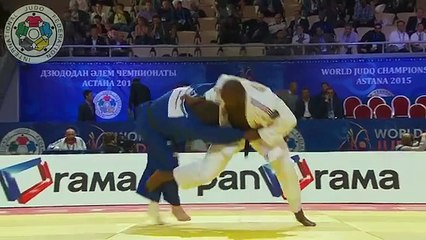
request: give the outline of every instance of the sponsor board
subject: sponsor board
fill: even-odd
[[[6,207],[97,205],[144,204],[148,202],[134,192],[146,164],[146,154],[79,155],[50,155],[38,157],[26,156],[0,156],[0,169],[3,192],[0,191],[0,207]],[[333,152],[329,153],[293,153],[306,161],[314,179],[303,186],[302,197],[304,203],[426,203],[426,190],[420,185],[422,176],[426,175],[426,153],[378,152],[359,153],[349,152]],[[197,188],[180,191],[182,203],[283,203],[282,197],[270,190],[261,169],[266,162],[259,154],[250,154],[247,159],[241,154],[237,154],[224,171],[213,181]],[[4,173],[30,161],[34,161],[30,170],[15,171],[13,175],[16,188],[10,190]],[[180,164],[187,164],[201,159],[205,154],[180,154]],[[23,201],[18,201],[20,196],[29,189],[37,184],[42,186],[37,188],[38,192]]]

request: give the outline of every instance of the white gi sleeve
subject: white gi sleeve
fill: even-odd
[[[259,136],[260,134],[261,139],[271,146],[277,146],[284,143],[284,137],[290,134],[290,133],[297,124],[297,119],[291,111],[285,104],[282,100],[277,97],[274,103],[274,108],[270,108],[274,111],[275,109],[279,114],[279,116],[275,118],[271,124],[258,130]]]

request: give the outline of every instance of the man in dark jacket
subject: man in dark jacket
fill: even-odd
[[[84,103],[80,104],[78,112],[78,121],[84,121],[82,122],[92,121],[96,121],[95,108],[95,106],[93,102],[93,94],[91,90],[85,90],[83,93],[84,101],[85,99]]]
[[[134,116],[132,117],[136,117],[136,113],[135,111],[137,107],[143,103],[151,100],[151,95],[150,91],[148,87],[141,83],[139,78],[135,78],[132,83],[130,91],[129,104],[129,112]]]

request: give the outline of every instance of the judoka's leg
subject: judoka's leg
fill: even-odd
[[[233,144],[225,145],[211,145],[203,159],[198,161],[193,162],[189,164],[179,166],[173,170],[173,176],[180,188],[186,189],[193,188],[203,184],[209,183],[216,177],[224,170],[234,154],[239,152],[244,146],[244,140]]]
[[[264,156],[270,163],[279,181],[283,191],[286,195],[287,199],[290,209],[295,215],[297,219],[301,223],[306,226],[315,226],[315,223],[311,222],[304,216],[301,205],[301,191],[297,174],[294,166],[294,162],[291,160],[289,151],[288,147],[286,143],[280,146],[270,146],[261,140],[259,140],[251,143],[254,149]]]

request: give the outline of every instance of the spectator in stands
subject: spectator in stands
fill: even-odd
[[[257,15],[257,19],[251,19],[244,22],[243,23],[243,28],[244,42],[249,42],[253,43],[264,42],[266,38],[267,38],[269,34],[268,25],[264,20],[264,17],[262,13],[258,12]]]
[[[68,11],[65,11],[62,19],[62,23],[64,28],[64,45],[71,45],[75,44],[75,37],[77,33],[76,24],[73,24],[75,23],[71,21],[71,10],[66,10]]]
[[[157,11],[156,11],[151,2],[152,1],[147,1],[146,4],[138,14],[138,18],[141,17],[145,18],[148,22],[152,22],[152,18],[157,15],[158,15]]]
[[[281,14],[276,14],[274,17],[274,22],[271,22],[269,25],[269,30],[270,34],[274,34],[278,32],[279,31],[287,31],[287,24],[285,20]]]
[[[48,146],[48,149],[58,151],[83,151],[87,149],[84,140],[76,135],[76,131],[72,128],[68,128],[65,133],[65,137],[60,139],[53,143]]]
[[[339,42],[342,43],[357,43],[358,41],[358,35],[357,33],[353,31],[353,28],[351,24],[346,24],[345,27],[345,29],[341,36],[337,36],[339,37]],[[352,54],[353,52],[353,50],[355,50],[357,46],[355,45],[344,45],[343,48],[343,52],[347,54]]]
[[[313,36],[317,34],[317,29],[318,27],[321,28],[324,33],[333,35],[334,36],[335,34],[333,26],[329,23],[325,21],[325,12],[323,11],[321,11],[318,16],[319,16],[319,21],[316,22],[311,26],[310,35]]]
[[[150,31],[148,23],[148,21],[142,17],[138,17],[137,21],[137,25],[135,27],[135,31],[131,33],[134,40],[134,44],[139,45],[148,45],[152,43],[153,41]]]
[[[415,2],[417,1],[413,0],[395,0],[391,1],[385,1],[389,4],[387,4],[387,8],[384,10],[387,12],[395,13],[402,12],[413,12],[414,10]]]
[[[175,8],[176,7],[175,13],[177,21],[177,30],[180,31],[191,31],[195,30],[194,27],[195,26],[190,12],[189,9],[183,7],[181,1],[178,1],[177,0]]]
[[[174,9],[173,9],[169,0],[163,0],[162,2],[162,6],[158,11],[158,13],[161,19],[161,21],[169,23],[175,23],[176,21],[176,15]]]
[[[310,36],[306,33],[304,33],[304,29],[302,25],[297,25],[295,34],[293,35],[292,42],[293,45],[296,45],[293,49],[294,54],[299,55],[303,54],[306,49],[302,46],[296,46],[298,45],[302,45],[309,44],[310,42]]]
[[[100,35],[104,37],[106,36],[107,32],[107,30],[105,26],[102,22],[102,20],[101,16],[97,15],[94,18],[94,24],[97,28]]]
[[[126,47],[119,47],[122,46],[128,46],[129,44],[127,40],[128,33],[126,32],[120,32],[112,29],[111,34],[109,41],[109,45],[113,45],[117,46],[113,48],[111,53],[113,57],[114,56],[129,56],[130,50],[130,48]]]
[[[129,112],[131,115],[132,113],[134,118],[136,118],[136,111],[137,107],[146,102],[151,100],[151,93],[149,88],[145,85],[141,83],[139,78],[135,78],[134,80],[133,78],[132,84],[130,89],[129,104]]]
[[[298,97],[297,92],[297,82],[294,81],[290,83],[288,89],[279,91],[276,93],[278,97],[280,97],[286,104],[293,113],[297,112],[296,111],[296,105]]]
[[[318,13],[318,6],[319,8],[318,0],[301,0],[302,8],[302,15],[306,17],[308,16],[317,15]]]
[[[104,153],[122,153],[123,151],[123,149],[117,145],[117,139],[114,133],[110,132],[106,132],[103,136],[103,142],[101,151]]]
[[[219,43],[221,44],[234,43],[241,43],[241,31],[238,18],[234,16],[230,16],[222,20],[220,25],[219,38]]]
[[[95,46],[99,46],[106,45],[106,40],[102,37],[99,36],[99,31],[96,25],[92,25],[91,28],[90,33],[90,37],[86,38],[85,45],[88,45],[93,47],[91,48],[86,48],[86,55],[91,56],[107,56],[108,52],[108,49],[104,48],[98,48]]]
[[[153,17],[152,27],[151,34],[152,32],[153,42],[155,44],[166,44],[168,39],[169,39],[169,32],[170,30],[165,26],[161,20],[160,16],[157,15]]]
[[[391,32],[389,37],[389,41],[390,43],[387,49],[388,52],[407,52],[409,51],[408,46],[408,44],[410,40],[409,36],[405,31],[405,22],[401,20],[398,20],[396,24],[397,24],[397,29]]]
[[[92,122],[96,121],[95,108],[95,106],[93,102],[93,94],[91,90],[86,90],[83,92],[84,102],[81,104],[80,105],[78,111],[78,121],[87,122]]]
[[[353,18],[355,27],[373,27],[374,23],[375,15],[374,16],[375,11],[371,5],[367,3],[367,0],[356,0],[356,2],[354,14]]]
[[[207,17],[206,13],[201,9],[200,10],[198,5],[195,1],[191,1],[190,5],[190,9],[191,15],[193,19],[193,22],[197,23],[199,18],[203,18]]]
[[[279,0],[257,0],[254,4],[259,6],[259,11],[266,17],[273,17],[277,15],[283,16],[284,14],[283,6],[281,1]]]
[[[288,30],[290,36],[294,36],[294,32],[295,33],[298,26],[300,26],[303,28],[303,32],[308,33],[309,29],[309,21],[306,19],[302,17],[302,13],[300,10],[295,12],[294,20],[291,21]]]
[[[325,34],[323,30],[319,25],[316,29],[316,34],[312,36],[311,41],[311,43],[317,44],[319,45],[313,46],[311,48],[311,52],[314,54],[331,54],[336,52],[336,46],[323,45],[326,43],[333,43],[335,42],[334,37],[330,34],[326,33]]]
[[[75,28],[75,30],[81,34],[83,36],[85,35],[88,30],[88,29],[90,22],[90,16],[87,12],[80,10],[79,9],[79,4],[76,0],[72,5],[71,10],[71,17],[70,19],[73,24],[74,24]]]
[[[360,41],[361,42],[385,42],[386,40],[385,34],[381,32],[382,28],[382,24],[376,23],[374,29],[369,31],[363,35]],[[382,53],[383,51],[383,45],[381,44],[366,44],[364,45],[359,45],[358,53]]]
[[[128,11],[124,11],[124,5],[120,3],[115,6],[115,10],[109,18],[109,23],[110,21],[113,25],[113,27],[121,31],[128,31],[129,33],[129,26],[131,23],[131,17],[129,12]]]
[[[316,108],[314,101],[311,100],[310,93],[309,89],[305,88],[303,88],[301,93],[302,97],[302,98],[297,100],[296,105],[296,110],[295,115],[297,119],[303,119],[303,120],[316,118],[314,112]]]
[[[269,41],[270,44],[290,44],[291,42],[291,38],[285,30],[281,30],[276,33],[277,34],[272,35]],[[280,46],[278,47],[274,46],[272,47],[267,47],[266,52],[266,54],[271,56],[274,55],[278,56],[289,55],[291,54],[291,47],[287,46]]]
[[[418,23],[420,24],[417,24],[417,32],[413,33],[410,38],[410,41],[414,43],[411,44],[412,51],[415,52],[420,52],[424,51],[426,46],[426,34],[424,30],[424,26],[422,23]],[[420,42],[425,42],[425,43],[418,43]]]
[[[85,12],[89,12],[90,9],[89,6],[88,2],[85,0],[70,0],[69,4],[69,8],[72,9],[75,4],[76,3],[77,3],[79,7],[77,8],[80,10]]]
[[[98,16],[101,18],[101,23],[105,23],[106,17],[106,16],[103,10],[103,5],[99,4],[96,4],[92,13],[91,14],[91,21],[94,25],[95,23],[95,17]]]
[[[418,142],[416,142],[413,135],[409,133],[406,133],[402,135],[401,140],[401,144],[397,145],[395,148],[396,151],[425,151],[426,149],[426,133],[422,133],[420,136],[420,141]]]
[[[320,118],[335,119],[343,118],[342,105],[339,99],[335,93],[333,87],[332,89],[331,87],[326,90],[326,94],[325,95],[322,99],[318,112],[318,117]]]
[[[410,35],[416,32],[419,23],[423,24],[423,26],[426,26],[426,19],[424,15],[424,9],[422,8],[418,8],[416,12],[416,16],[413,16],[409,17],[406,28],[406,32]]]
[[[344,8],[343,4],[337,4],[336,0],[332,0],[325,11],[326,19],[326,20],[329,24],[335,28],[338,27],[343,27],[345,24],[346,13],[346,9]]]

